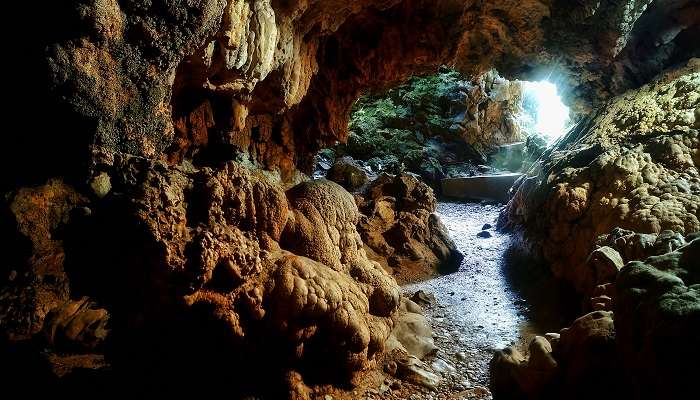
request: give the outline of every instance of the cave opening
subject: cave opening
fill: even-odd
[[[571,285],[554,278],[540,259],[518,247],[516,237],[498,227],[499,214],[508,198],[510,187],[572,127],[575,116],[564,103],[556,85],[548,80],[530,81],[508,80],[493,69],[475,79],[467,79],[456,70],[442,66],[436,74],[416,77],[387,90],[367,94],[356,101],[349,119],[347,142],[322,150],[316,157],[315,178],[335,181],[355,195],[362,217],[358,226],[367,254],[397,280],[403,293],[422,306],[436,333],[434,339],[424,341],[410,351],[426,352],[424,361],[439,370],[447,364],[474,381],[487,382],[491,354],[487,349],[514,345],[522,349],[540,331],[552,331],[570,324],[576,317],[581,300]],[[471,366],[468,372],[458,358],[465,350],[470,354]],[[438,356],[428,354],[433,345],[446,352]]]
[[[565,134],[572,126],[569,107],[564,104],[555,84],[547,80],[533,82],[529,81],[521,81],[523,96],[523,100],[522,125],[528,126],[536,132],[544,137],[546,141],[550,144]]]
[[[354,190],[379,174],[407,172],[417,175],[440,195],[471,200],[497,202],[505,200],[512,182],[528,169],[539,157],[574,125],[577,117],[563,101],[563,96],[554,82],[546,79],[531,81],[504,79],[495,69],[481,75],[476,79],[468,79],[453,69],[443,66],[437,74],[413,77],[408,82],[380,92],[367,94],[357,100],[353,106],[348,125],[349,136],[346,142],[320,151],[316,159],[315,177],[327,176]],[[349,166],[332,168],[336,159],[353,165],[354,170]]]

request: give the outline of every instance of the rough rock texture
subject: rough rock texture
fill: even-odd
[[[48,313],[44,321],[44,332],[48,345],[61,350],[73,350],[76,346],[82,350],[92,350],[99,346],[108,334],[107,324],[109,319],[109,313],[104,309],[99,308],[85,297],[77,301],[70,302],[55,308]]]
[[[326,175],[327,178],[339,184],[351,192],[361,188],[369,179],[367,171],[364,170],[361,165],[354,161],[352,157],[347,156],[336,158],[333,164]]]
[[[261,377],[260,368],[274,369],[299,368],[300,373],[316,372],[314,359],[333,360],[335,367],[325,379],[350,379],[381,351],[392,330],[399,301],[398,285],[381,267],[367,258],[356,227],[360,216],[352,195],[333,182],[323,180],[300,183],[285,192],[277,177],[230,162],[217,169],[175,168],[137,158],[118,159],[119,170],[111,176],[115,189],[89,211],[63,221],[81,210],[81,198],[68,186],[59,182],[16,194],[10,206],[33,244],[32,255],[54,261],[28,265],[12,279],[34,279],[19,292],[3,292],[3,330],[15,340],[29,337],[43,327],[49,347],[78,354],[96,349],[108,335],[107,319],[113,327],[104,350],[110,363],[138,383],[142,372],[157,386],[177,375],[183,388],[208,374],[238,373],[251,377],[251,384]],[[49,230],[69,222],[72,228],[64,228],[65,243],[54,241]],[[268,354],[275,354],[243,365],[236,362],[251,354]],[[69,303],[68,298],[86,294],[110,310],[99,309],[87,298]],[[161,360],[163,350],[169,355]]]
[[[3,188],[27,181],[42,183],[53,174],[90,175],[96,164],[111,164],[113,151],[174,161],[198,155],[203,160],[228,158],[241,153],[265,167],[291,171],[295,165],[310,169],[313,153],[321,147],[346,138],[349,108],[362,90],[385,87],[450,62],[473,78],[495,67],[508,75],[535,80],[549,76],[563,86],[567,98],[580,101],[581,109],[640,84],[671,65],[698,54],[697,42],[699,4],[691,0],[617,1],[604,2],[560,0],[497,1],[419,0],[306,1],[234,0],[180,0],[136,1],[94,0],[52,4],[37,10],[27,4],[13,5],[15,15],[32,15],[37,27],[37,38],[7,50],[27,54],[27,62],[13,66],[12,76],[26,75],[26,65],[33,65],[39,78],[29,83],[11,82],[21,97],[16,103],[18,116],[28,116],[24,100],[39,98],[49,117],[37,122],[37,136],[22,138],[2,156],[4,166],[21,165],[20,172],[3,180]],[[38,165],[53,165],[63,162],[59,170],[46,170]],[[71,136],[53,134],[64,130],[74,132]]]
[[[627,264],[615,280],[616,292],[614,310],[618,345],[625,372],[631,380],[638,383],[633,389],[633,394],[639,398],[657,398],[661,396],[683,396],[695,389],[697,377],[695,361],[700,355],[700,338],[697,333],[700,329],[700,239],[694,239],[689,244],[662,255],[652,256],[643,261],[634,261]]]
[[[536,336],[530,344],[527,359],[514,348],[509,348],[496,352],[491,362],[491,387],[494,395],[500,398],[525,398],[534,399],[567,397],[577,399],[584,399],[594,397],[605,399],[619,398],[618,389],[619,380],[615,380],[616,366],[615,329],[612,312],[595,311],[576,320],[570,327],[562,329],[559,334],[548,334],[544,337]]]
[[[558,77],[583,107],[645,82],[659,71],[697,53],[699,3],[691,0],[664,0],[637,2],[548,1],[366,0],[352,2],[336,0],[83,0],[67,2],[11,2],[6,14],[29,17],[30,36],[8,42],[5,53],[21,55],[8,65],[7,91],[12,99],[6,112],[21,128],[9,131],[0,156],[3,199],[0,227],[9,239],[0,284],[0,323],[3,343],[32,346],[48,312],[87,296],[109,312],[111,329],[104,345],[111,369],[165,397],[186,386],[199,391],[226,389],[244,392],[265,378],[265,388],[273,390],[262,370],[293,387],[289,392],[308,397],[302,378],[316,357],[338,361],[333,372],[357,370],[368,363],[391,328],[391,317],[399,302],[394,281],[367,259],[355,228],[358,214],[351,196],[330,183],[304,184],[285,193],[302,179],[298,170],[310,170],[315,151],[347,136],[348,112],[361,91],[387,87],[450,62],[473,78],[494,67],[509,74],[538,75],[543,64],[553,60]],[[687,171],[687,186],[669,181],[697,161],[697,135],[689,131],[693,93],[680,77],[661,98],[660,111],[671,105],[677,110],[657,120],[660,131],[672,135],[651,135],[644,119],[619,120],[665,150],[649,157],[662,160],[654,187],[676,186],[679,194],[672,197],[668,227],[645,207],[629,208],[638,221],[686,232],[697,224],[682,197],[696,192],[696,176]],[[34,358],[20,357],[12,372],[19,374]],[[635,157],[619,164],[624,171],[648,159]],[[575,216],[581,202],[554,211]],[[578,188],[561,196],[577,199],[589,190]],[[24,391],[39,388],[31,371],[32,384],[21,387]],[[633,116],[622,104],[618,115]],[[84,393],[79,374],[73,384]]]
[[[660,235],[635,233],[617,228],[609,235],[602,236],[598,242],[612,244],[626,255],[637,254],[645,261],[631,260],[611,276],[606,276],[605,283],[596,287],[592,300],[594,311],[587,314],[559,332],[536,337],[530,344],[527,358],[514,348],[507,348],[496,353],[491,363],[491,383],[494,394],[506,398],[560,398],[564,395],[575,398],[619,398],[623,393],[625,398],[652,399],[662,396],[683,396],[693,390],[696,380],[694,361],[697,357],[699,341],[697,331],[700,326],[700,297],[697,292],[698,270],[700,263],[700,241],[696,234],[688,235],[687,240],[676,232],[664,231]],[[620,260],[620,253],[611,247],[603,246],[594,250],[588,259],[595,265]],[[642,253],[640,244],[647,247]]]
[[[509,81],[501,77],[494,71],[490,71],[480,76],[473,86],[469,87],[466,100],[467,109],[462,124],[464,129],[461,134],[466,142],[480,151],[492,151],[495,146],[516,142],[523,141],[527,138],[526,133],[521,128],[518,118],[522,110],[522,84],[517,81]]]
[[[215,320],[226,340],[221,345],[232,351],[256,347],[266,338],[279,337],[276,347],[293,360],[321,357],[335,359],[340,370],[354,371],[365,367],[368,359],[381,349],[392,328],[391,316],[397,310],[399,294],[395,282],[376,264],[366,258],[356,227],[359,215],[351,195],[335,183],[324,181],[303,182],[283,193],[277,183],[258,172],[230,162],[221,170],[205,169],[190,175],[173,169],[161,170],[156,166],[147,170],[142,194],[136,198],[137,216],[156,249],[163,248],[150,256],[157,257],[155,274],[162,275],[161,279],[148,279],[145,283],[158,283],[156,303],[184,301],[185,308],[202,318]]]
[[[49,311],[69,300],[69,279],[64,268],[65,254],[60,234],[63,226],[69,221],[71,211],[81,212],[80,206],[86,204],[87,199],[57,178],[42,186],[31,188],[23,188],[14,193],[9,193],[3,206],[2,217],[4,237],[10,238],[8,249],[12,254],[3,264],[2,283],[7,288],[0,297],[0,324],[4,333],[10,338],[16,340],[27,339],[41,330],[44,318]]]
[[[506,226],[524,228],[529,239],[542,250],[555,275],[571,281],[580,291],[590,293],[596,284],[585,263],[586,257],[596,238],[615,227],[655,233],[668,229],[684,234],[700,230],[700,137],[698,131],[700,127],[700,63],[694,58],[687,67],[664,75],[652,83],[614,99],[573,129],[530,170],[518,183],[501,221]]]
[[[436,271],[447,272],[456,270],[464,257],[457,249],[444,226],[435,212],[436,202],[432,189],[412,175],[406,173],[393,176],[383,173],[366,188],[364,194],[355,196],[362,214],[359,221],[358,228],[369,257],[377,261],[396,276],[399,281],[405,282],[432,276]]]

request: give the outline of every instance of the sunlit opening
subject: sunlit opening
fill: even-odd
[[[529,117],[532,128],[536,132],[544,136],[548,142],[552,142],[564,134],[568,128],[569,118],[569,108],[563,104],[561,97],[558,95],[556,86],[550,82],[546,81],[530,82],[523,82],[524,106],[526,114],[530,114]]]

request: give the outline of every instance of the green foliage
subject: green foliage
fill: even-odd
[[[388,168],[405,168],[417,172],[424,160],[429,157],[438,158],[437,151],[427,144],[432,138],[452,136],[455,140],[457,130],[453,121],[455,117],[464,111],[463,97],[459,91],[465,84],[457,71],[442,69],[439,74],[423,77],[414,77],[410,81],[383,94],[366,96],[358,100],[353,108],[349,125],[350,135],[347,145],[338,146],[339,155],[348,155],[361,160],[371,160],[377,167]]]

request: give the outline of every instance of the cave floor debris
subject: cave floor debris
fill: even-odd
[[[444,377],[435,391],[404,382],[398,390],[388,390],[381,393],[366,393],[367,398],[398,399],[488,399],[492,397],[488,389],[488,364],[495,350],[514,344],[518,345],[527,344],[539,329],[530,319],[529,304],[510,283],[506,267],[509,263],[513,240],[510,235],[490,229],[491,237],[485,238],[477,236],[486,223],[495,226],[500,207],[488,204],[440,201],[436,210],[465,258],[457,272],[404,286],[402,291],[409,296],[420,290],[434,294],[435,304],[422,304],[434,331],[434,337],[438,352],[424,360],[437,373]]]

